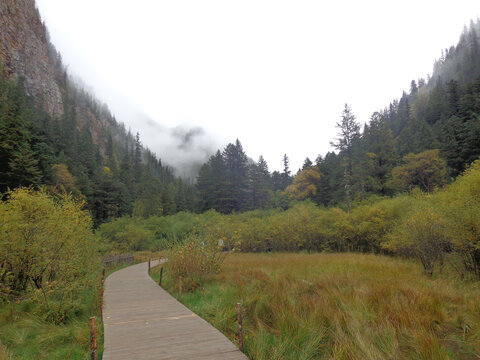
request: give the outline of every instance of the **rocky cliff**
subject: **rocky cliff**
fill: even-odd
[[[34,96],[37,101],[42,104],[46,111],[55,118],[61,116],[63,112],[62,92],[56,80],[56,53],[49,41],[46,28],[42,22],[34,0],[0,0],[0,59],[5,69],[8,74],[23,77],[25,86],[28,93]]]
[[[65,121],[73,121],[78,131],[88,131],[103,156],[105,151],[108,132],[112,135],[113,139],[124,146],[126,133],[120,128],[107,107],[72,79],[66,71],[62,63],[61,57],[49,39],[48,30],[42,21],[34,0],[0,0],[0,61],[9,76],[23,77],[26,90],[47,113],[54,119]]]

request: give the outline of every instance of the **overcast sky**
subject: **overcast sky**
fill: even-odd
[[[373,112],[383,108],[409,88],[410,81],[431,74],[434,60],[439,57],[441,50],[457,43],[463,27],[480,14],[479,0],[437,1],[364,1],[202,0],[36,0],[40,12],[50,32],[52,41],[60,52],[71,73],[80,77],[93,88],[96,95],[108,104],[115,116],[140,134],[142,141],[162,158],[174,162],[187,155],[168,150],[170,144],[162,132],[169,128],[202,127],[206,132],[198,138],[201,148],[218,148],[239,138],[249,156],[256,160],[263,153],[271,170],[281,170],[283,153],[289,156],[292,170],[296,171],[307,156],[312,159],[331,150],[329,143],[336,135],[335,125],[346,102],[350,105],[360,122],[367,122]],[[139,114],[143,114],[159,125],[148,125]],[[198,151],[191,156],[204,156]]]

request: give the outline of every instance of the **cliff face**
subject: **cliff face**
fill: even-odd
[[[73,114],[77,130],[90,132],[93,141],[99,148],[102,154],[104,154],[107,132],[118,133],[117,125],[107,107],[102,105],[95,97],[84,90],[72,80],[66,72],[61,60],[61,56],[50,42],[47,29],[42,21],[34,0],[0,0],[0,60],[8,76],[18,76],[23,78],[27,93],[33,96],[38,104],[46,110],[53,119],[61,120],[63,116],[69,116]],[[120,141],[121,136],[117,136],[114,140]]]
[[[46,29],[36,8],[34,0],[0,0],[0,58],[8,75],[22,76],[25,80],[25,87],[28,93],[34,96],[37,101],[42,104],[46,111],[55,118],[63,115],[63,108],[62,93],[56,81],[55,58],[51,54],[52,47],[49,42]]]

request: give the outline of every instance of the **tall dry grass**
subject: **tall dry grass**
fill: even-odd
[[[8,360],[12,359],[12,357],[7,348],[0,343],[0,360]]]
[[[236,341],[235,305],[239,300],[243,305],[247,355],[253,359],[472,359],[480,357],[480,285],[476,282],[466,282],[444,275],[430,278],[424,275],[420,264],[382,256],[343,253],[338,254],[233,254],[227,257],[222,272],[196,293],[184,295],[184,303]],[[167,287],[175,293],[175,282],[167,279]]]

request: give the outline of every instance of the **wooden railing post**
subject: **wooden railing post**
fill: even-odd
[[[100,316],[103,317],[103,299],[104,291],[105,273],[106,271],[105,266],[102,271],[101,287],[100,300]]]
[[[16,301],[13,295],[11,297],[10,303],[11,301],[11,323],[13,324],[15,321],[15,301]]]
[[[162,284],[163,271],[163,267],[161,267],[160,270],[159,284],[160,288]]]
[[[90,346],[91,360],[97,360],[97,355],[96,336],[96,318],[94,317],[90,317]]]
[[[148,273],[150,276],[151,262],[150,258],[149,257],[148,264]]]
[[[182,287],[183,279],[181,275],[179,278],[179,302],[182,303]]]
[[[238,329],[239,343],[239,347],[243,354],[244,350],[243,334],[242,321],[242,309],[241,304],[239,301],[236,306],[237,312]]]

